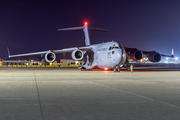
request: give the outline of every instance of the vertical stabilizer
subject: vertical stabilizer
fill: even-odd
[[[88,30],[87,22],[85,22],[83,32],[84,30],[85,40],[85,45],[88,46],[90,45],[90,40]]]
[[[104,29],[92,27],[88,27],[88,23],[86,21],[84,25],[85,26],[78,27],[74,27],[68,28],[58,29],[58,31],[71,30],[78,30],[83,29],[85,37],[85,45],[88,46],[90,45],[90,41],[89,34],[88,30],[97,31],[102,31],[107,32],[109,31]]]

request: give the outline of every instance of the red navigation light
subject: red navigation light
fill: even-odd
[[[87,25],[87,22],[85,22],[85,25]]]
[[[108,68],[103,68],[106,70],[108,70]]]

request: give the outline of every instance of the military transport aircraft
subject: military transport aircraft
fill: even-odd
[[[66,28],[62,29],[58,29],[58,31],[69,30],[78,30],[83,29],[85,37],[85,46],[83,47],[76,47],[68,48],[57,50],[51,50],[39,52],[28,53],[24,54],[12,55],[9,54],[9,57],[29,56],[32,55],[45,55],[45,59],[47,62],[51,62],[55,61],[57,52],[58,53],[71,53],[72,59],[79,61],[79,60],[83,61],[83,65],[79,68],[82,70],[91,70],[94,68],[103,68],[114,69],[114,72],[118,71],[119,72],[121,67],[122,67],[126,64],[128,64],[127,57],[128,56],[132,59],[136,61],[142,59],[143,55],[146,55],[151,62],[158,62],[161,60],[161,56],[172,57],[174,57],[174,55],[167,55],[159,54],[158,52],[154,51],[145,51],[134,48],[123,47],[122,45],[114,41],[106,42],[92,45],[90,44],[90,40],[88,30],[101,31],[108,31],[108,30],[92,27],[88,27],[88,25],[86,21],[84,25],[85,26],[78,27]]]

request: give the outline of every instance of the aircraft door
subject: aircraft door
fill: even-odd
[[[113,50],[111,54],[112,62],[116,61],[115,60],[115,51]]]

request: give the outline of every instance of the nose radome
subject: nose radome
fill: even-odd
[[[118,49],[116,52],[117,56],[116,54],[116,58],[118,63],[116,64],[119,64],[122,58],[122,49]]]

